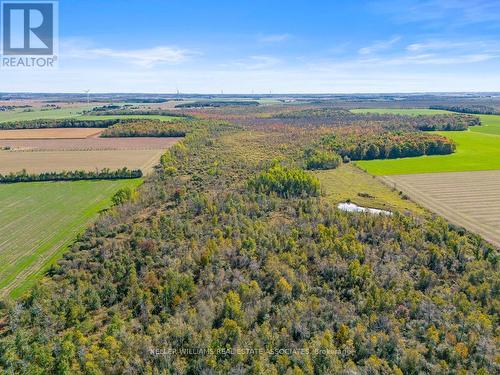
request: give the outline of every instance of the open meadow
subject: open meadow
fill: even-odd
[[[119,189],[126,186],[138,186],[142,180],[121,180],[117,181],[87,181],[27,183],[0,185],[0,295],[18,296],[34,283],[50,265],[54,263],[71,243],[92,221],[100,211],[110,206],[112,195]]]

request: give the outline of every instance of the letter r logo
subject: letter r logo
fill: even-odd
[[[2,4],[2,33],[3,55],[52,55],[54,51],[54,8],[52,3],[48,2],[30,2],[4,1]]]

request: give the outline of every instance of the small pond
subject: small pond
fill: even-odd
[[[362,207],[355,204],[353,203],[345,202],[343,203],[339,203],[337,207],[339,209],[343,211],[350,212],[366,212],[371,214],[375,214],[392,215],[392,212],[378,209]]]

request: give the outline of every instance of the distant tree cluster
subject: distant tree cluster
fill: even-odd
[[[432,109],[441,110],[445,110],[453,112],[472,114],[487,114],[489,115],[500,114],[500,113],[496,108],[484,105],[478,105],[470,104],[468,105],[433,105],[428,108]]]
[[[272,115],[273,118],[288,119],[296,119],[319,118],[342,119],[348,117],[353,117],[356,115],[351,112],[347,110],[332,108],[316,108],[310,109],[292,110],[280,112]]]
[[[249,187],[257,192],[270,194],[271,193],[275,193],[280,196],[286,197],[309,196],[317,196],[320,192],[320,187],[319,180],[314,176],[298,168],[285,167],[277,163],[259,174],[249,182]]]
[[[323,146],[330,150],[334,151],[343,157],[347,157],[353,160],[389,159],[427,155],[442,155],[454,153],[456,147],[455,143],[451,140],[439,135],[426,133],[414,132],[384,132],[382,133],[363,133],[342,135],[332,134],[324,137],[321,142]]]
[[[18,172],[5,175],[0,174],[0,183],[38,182],[45,181],[65,181],[88,180],[104,180],[127,179],[139,178],[143,176],[142,170],[130,170],[125,167],[117,170],[104,169],[93,171],[74,171],[52,172],[46,172],[38,174],[29,173],[25,170]]]
[[[252,101],[199,101],[183,103],[178,104],[174,107],[179,108],[193,108],[214,107],[220,107],[243,106],[258,106],[261,104],[257,101]]]
[[[317,148],[307,148],[304,153],[305,164],[307,169],[312,170],[321,170],[334,169],[342,164],[342,157],[335,152],[329,150],[325,150]]]
[[[66,119],[44,119],[21,121],[4,122],[0,124],[0,129],[4,130],[17,129],[32,129],[55,128],[106,128],[116,124],[124,120],[117,119],[95,120],[82,120],[70,118]]]
[[[113,111],[116,110],[123,108],[123,106],[119,105],[110,104],[108,105],[98,106],[93,108],[89,111],[86,111],[86,113],[99,112]]]
[[[439,114],[430,116],[424,115],[420,115],[411,117],[412,121],[411,122],[416,129],[423,131],[463,131],[472,126],[481,126],[481,121],[478,116],[464,115]]]
[[[101,135],[101,137],[184,137],[189,129],[187,122],[177,122],[173,123],[159,120],[141,120],[137,121],[134,121],[117,124],[107,128]]]
[[[178,112],[162,110],[148,109],[144,109],[128,108],[126,109],[122,108],[117,109],[99,110],[92,114],[96,116],[134,116],[132,115],[139,116],[154,116],[177,117],[182,117],[189,118],[192,116]]]

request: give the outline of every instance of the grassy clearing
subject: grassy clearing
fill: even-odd
[[[471,128],[471,131],[485,134],[489,134],[500,135],[500,116],[498,115],[479,115],[480,119],[481,117],[482,126],[475,127]]]
[[[491,170],[500,169],[500,116],[480,115],[483,125],[464,132],[437,132],[442,135],[453,140],[457,143],[457,151],[450,155],[430,156],[385,160],[361,161],[355,163],[370,173],[376,175],[414,174],[421,173],[453,172]],[[408,110],[402,109],[397,111],[401,113],[422,114],[426,111],[436,111],[432,110]],[[380,109],[373,109],[372,112],[385,113],[395,113],[394,110]],[[361,112],[366,110],[355,110]]]
[[[26,111],[23,109],[13,110],[15,111],[0,112],[0,122],[17,121],[21,121],[37,119],[58,119],[75,117],[80,116],[83,111],[89,109],[93,108],[93,106],[80,106],[78,107],[70,107],[58,109],[37,109],[30,111]]]
[[[82,232],[95,218],[100,211],[110,206],[110,199],[117,190],[125,186],[138,186],[143,180],[134,180],[23,183],[0,186],[0,295],[9,295],[15,298],[19,296],[35,283],[38,278],[56,261],[74,240],[78,233]]]
[[[411,211],[415,213],[423,213],[423,210],[417,205],[411,201],[403,198],[398,192],[390,188],[375,177],[364,172],[352,165],[346,164],[335,170],[318,171],[314,173],[319,179],[323,190],[327,198],[331,200],[336,204],[342,202],[350,201],[360,206],[400,212]]]
[[[446,114],[453,113],[445,110],[422,109],[397,109],[375,108],[370,108],[368,109],[354,109],[350,112],[357,113],[377,113],[381,114],[386,113],[390,114],[409,115],[414,115],[412,116],[421,115],[427,115]]]

